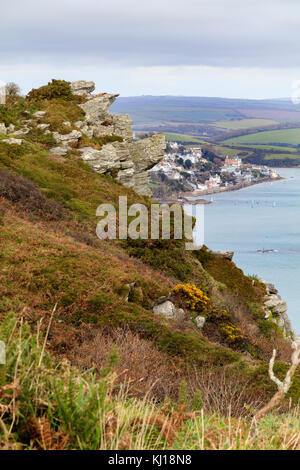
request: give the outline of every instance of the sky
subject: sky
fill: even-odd
[[[14,81],[20,85],[24,93],[55,78],[70,80],[95,80],[97,90],[119,93],[123,96],[152,95],[218,96],[234,98],[274,98],[291,96],[293,83],[300,79],[300,0],[104,0],[13,0],[1,0],[0,9],[1,20],[0,39],[0,82]]]

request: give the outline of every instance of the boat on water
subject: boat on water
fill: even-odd
[[[256,252],[264,253],[268,253],[272,252],[270,253],[278,252],[278,250],[274,249],[265,249],[264,248],[256,250]]]

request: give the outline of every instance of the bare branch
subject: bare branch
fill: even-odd
[[[282,382],[275,376],[273,370],[276,355],[276,351],[274,348],[272,356],[269,363],[269,375],[271,380],[277,384],[278,390],[267,404],[255,414],[253,420],[255,423],[264,416],[275,408],[279,406],[289,389],[291,385],[292,378],[300,362],[300,346],[293,342],[292,347],[294,350],[291,357],[291,365],[289,369],[286,374],[284,381]]]
[[[275,382],[278,388],[278,390],[280,390],[283,384],[274,374],[274,373],[273,369],[276,356],[276,349],[274,349],[273,352],[272,356],[269,363],[269,376],[272,381]]]

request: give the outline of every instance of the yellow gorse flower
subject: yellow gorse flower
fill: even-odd
[[[198,288],[193,284],[178,284],[173,288],[173,292],[182,296],[187,307],[192,310],[201,310],[209,303],[209,298],[204,294],[202,290]]]

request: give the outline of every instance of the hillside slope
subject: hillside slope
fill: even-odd
[[[0,138],[0,200],[1,246],[0,269],[1,286],[0,319],[3,324],[12,316],[30,326],[32,339],[37,331],[47,339],[47,348],[58,361],[67,360],[80,371],[94,370],[98,375],[105,365],[110,348],[117,344],[119,359],[117,385],[129,380],[131,396],[142,397],[147,391],[157,403],[182,401],[182,383],[186,384],[186,401],[192,400],[197,390],[207,395],[205,406],[213,412],[213,400],[207,389],[220,386],[222,373],[230,384],[234,383],[245,402],[256,405],[275,391],[267,376],[267,362],[274,346],[278,351],[277,373],[285,373],[290,355],[290,345],[280,327],[265,317],[264,305],[266,293],[265,286],[256,279],[247,277],[231,260],[217,256],[205,248],[197,251],[186,251],[184,240],[98,240],[95,230],[98,221],[96,210],[100,203],[112,203],[117,206],[119,196],[128,196],[128,204],[142,203],[149,207],[151,201],[147,195],[139,195],[133,190],[136,180],[132,173],[134,184],[121,184],[115,165],[109,166],[110,146],[117,142],[123,144],[127,136],[115,134],[116,125],[110,123],[107,135],[90,135],[91,119],[83,109],[85,104],[93,101],[84,93],[75,95],[73,84],[61,81],[54,81],[46,86],[32,92],[26,97],[9,97],[6,106],[0,106],[0,119],[4,124]],[[151,158],[151,144],[157,157],[161,153],[161,143],[159,138],[145,144],[140,153],[127,153],[126,161],[133,160],[136,174],[148,167],[138,162],[143,150]],[[97,152],[97,164],[105,162],[105,171],[90,165],[81,150],[87,148]],[[152,308],[166,302],[173,303],[174,318],[167,318]],[[28,409],[14,426],[19,439],[23,439],[19,426],[27,425],[33,411]],[[296,401],[300,395],[300,378],[298,374],[289,395]],[[2,372],[2,385],[10,382],[12,371],[9,367]],[[39,404],[33,413],[43,417],[44,405]],[[239,404],[232,412],[238,416],[244,406]],[[57,135],[66,136],[63,144],[57,142]],[[204,325],[199,326],[198,317],[204,318]],[[225,400],[221,408],[225,412],[228,404]],[[6,338],[7,330],[3,326],[2,337]]]

